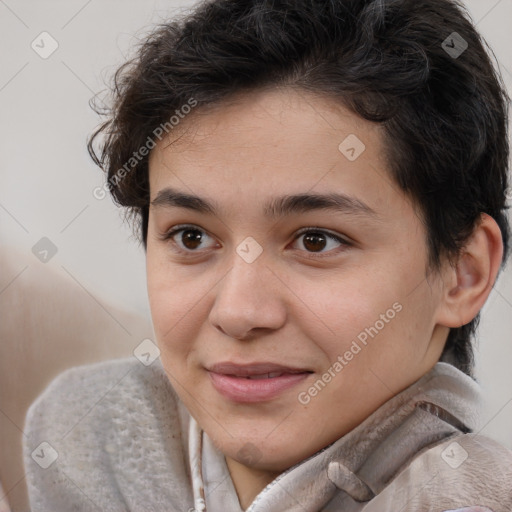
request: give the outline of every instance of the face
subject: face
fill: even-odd
[[[192,415],[226,457],[264,471],[281,471],[320,450],[355,427],[382,404],[425,374],[438,360],[449,329],[438,324],[442,286],[438,276],[426,274],[427,254],[425,229],[410,200],[402,194],[390,176],[380,127],[359,118],[333,101],[303,92],[268,90],[242,96],[182,121],[175,131],[152,150],[149,165],[151,200],[147,245],[147,271],[149,299],[161,360],[171,382]]]

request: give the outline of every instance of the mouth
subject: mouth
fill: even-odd
[[[314,372],[310,369],[298,367],[289,367],[273,363],[236,364],[229,362],[215,364],[206,368],[210,376],[214,388],[224,397],[232,401],[242,403],[251,403],[269,401],[277,397],[287,390],[299,384]]]
[[[259,379],[267,379],[272,378],[279,377],[286,373],[291,374],[291,371],[290,373],[286,372],[273,372],[269,373],[261,374],[249,375],[242,378],[258,380]],[[296,373],[300,373],[302,372],[298,372]],[[231,376],[235,376],[237,375],[233,375]]]

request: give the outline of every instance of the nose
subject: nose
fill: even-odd
[[[287,312],[285,301],[286,288],[275,272],[271,270],[261,256],[255,261],[248,263],[235,252],[232,267],[218,285],[214,304],[210,312],[209,319],[213,326],[229,337],[241,340],[250,340],[266,331],[277,330],[285,324]]]

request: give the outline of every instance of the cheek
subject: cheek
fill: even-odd
[[[412,282],[418,282],[421,273],[406,275],[395,270],[392,272],[381,268],[369,274],[353,272],[338,276],[322,286],[317,283],[316,287],[303,286],[296,291],[302,303],[307,306],[297,318],[301,323],[301,328],[322,350],[330,362],[349,351],[357,352],[357,360],[361,363],[365,361],[376,365],[389,363],[389,359],[401,359],[413,357],[424,340],[430,336],[429,327],[432,319],[431,310],[432,301],[427,283],[419,287],[411,294]]]
[[[158,343],[163,346],[176,349],[185,344],[190,345],[186,342],[194,335],[195,327],[194,317],[198,306],[194,306],[194,301],[189,301],[189,298],[181,296],[178,289],[160,284],[153,287],[148,287],[149,300],[153,324]]]
[[[316,282],[314,287],[305,285],[293,291],[301,300],[303,312],[296,317],[302,321],[304,329],[312,334],[313,340],[315,332],[325,338],[333,347],[357,337],[360,333],[380,320],[380,316],[390,310],[389,316],[394,316],[393,304],[396,300],[397,295],[391,291],[376,274],[370,280],[363,275],[348,273],[329,278],[329,282],[323,284]]]
[[[166,345],[170,339],[179,341],[181,332],[194,305],[194,301],[189,291],[195,288],[193,283],[183,284],[172,270],[154,250],[147,252],[147,288],[152,320],[159,345]]]

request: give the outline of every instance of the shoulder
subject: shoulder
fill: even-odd
[[[470,434],[459,435],[444,441],[420,454],[414,462],[418,468],[433,468],[437,470],[440,476],[448,481],[457,482],[458,486],[468,492],[476,488],[481,490],[483,496],[491,489],[512,501],[512,451],[490,438],[477,434]]]
[[[407,467],[401,471],[387,487],[375,498],[375,505],[382,511],[394,510],[398,504],[410,507],[415,510],[438,512],[477,505],[490,508],[494,512],[509,512],[512,508],[512,452],[492,439],[476,434],[461,434],[443,441],[419,453]]]
[[[27,429],[52,421],[54,436],[64,435],[79,420],[81,415],[101,416],[107,410],[110,417],[119,411],[126,413],[126,408],[133,409],[138,405],[156,398],[163,393],[175,398],[175,394],[158,360],[149,366],[144,366],[136,357],[105,361],[71,368],[66,370],[53,379],[46,388],[29,407],[26,417]],[[58,423],[54,422],[58,417]]]
[[[122,504],[130,500],[147,500],[147,482],[143,486],[139,475],[151,475],[154,488],[168,486],[159,497],[173,501],[167,480],[172,474],[179,483],[184,477],[186,470],[183,464],[186,414],[158,359],[147,367],[134,357],[74,367],[65,371],[55,378],[29,408],[25,420],[24,459],[31,504],[35,510],[48,510],[75,505],[86,498],[91,499],[105,510],[122,510]]]

